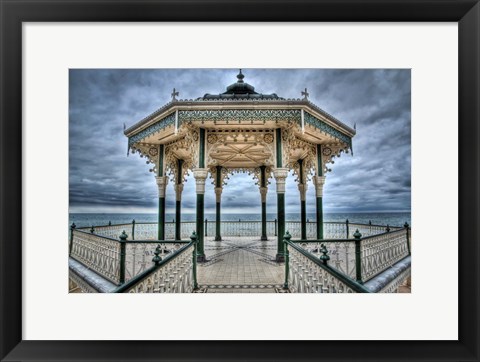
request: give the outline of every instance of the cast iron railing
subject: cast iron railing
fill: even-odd
[[[140,275],[151,272],[157,266],[156,259],[172,261],[189,250],[193,256],[195,241],[173,240],[127,240],[128,236],[123,229],[118,239],[96,234],[96,229],[106,234],[113,235],[116,226],[110,225],[103,227],[92,228],[88,231],[84,229],[76,229],[73,223],[71,228],[69,244],[69,256],[115,284],[120,285],[135,279]],[[182,265],[191,271],[185,273],[192,273],[193,265],[181,263],[177,259],[169,268],[173,265]],[[172,276],[179,276],[183,281],[187,279],[176,271]],[[173,278],[173,285],[179,286],[177,279]],[[179,289],[185,290],[186,286]],[[167,290],[178,290],[175,288]],[[165,262],[160,265],[168,264]]]
[[[153,240],[158,238],[158,224],[151,222],[137,222],[134,221],[130,224],[108,225],[79,228],[79,230],[92,231],[96,234],[116,239],[120,233],[125,230],[130,236],[130,240]],[[347,220],[344,222],[324,222],[324,239],[346,239],[353,238],[353,234],[357,230],[365,237],[379,234],[389,231],[395,231],[403,228],[399,227],[376,225],[371,223],[367,224],[351,223]],[[261,236],[261,221],[255,221],[240,220],[236,221],[221,221],[221,236]],[[181,221],[181,239],[187,239],[196,228],[196,221]],[[289,230],[293,238],[301,238],[301,225],[300,221],[286,221],[285,230]],[[175,221],[165,222],[165,240],[173,240],[175,237]],[[205,219],[204,221],[205,236],[215,236],[216,228],[216,222]],[[267,226],[267,236],[272,237],[277,235],[278,225],[277,220],[270,220],[266,222]],[[316,239],[316,222],[307,221],[306,226],[307,239]]]

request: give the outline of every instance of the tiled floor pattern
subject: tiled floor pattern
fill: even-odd
[[[213,293],[271,293],[284,292],[282,288],[284,280],[284,263],[275,263],[276,247],[276,239],[264,241],[250,237],[226,237],[220,242],[215,242],[212,237],[205,237],[205,252],[208,262],[198,264],[198,282],[200,286],[200,292]]]

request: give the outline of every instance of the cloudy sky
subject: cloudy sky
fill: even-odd
[[[237,69],[100,70],[70,70],[69,87],[69,156],[70,212],[157,212],[157,189],[154,177],[144,159],[135,154],[127,155],[127,139],[123,133],[123,125],[130,126],[170,101],[173,87],[180,91],[179,99],[193,99],[208,93],[220,93],[236,80]],[[262,93],[276,93],[283,98],[299,98],[301,90],[308,88],[311,101],[349,126],[356,124],[357,134],[353,139],[354,155],[344,154],[329,166],[333,171],[328,173],[324,193],[324,208],[326,212],[410,211],[411,199],[411,83],[410,70],[363,70],[263,69],[244,69],[245,81],[254,86],[256,91]],[[260,213],[259,191],[249,175],[235,174],[225,187],[222,198],[222,212],[227,213]],[[287,212],[299,212],[299,194],[292,175],[287,180],[286,202]],[[195,212],[195,185],[191,174],[184,188],[182,207],[185,212]],[[213,187],[208,181],[205,199],[206,213],[215,211],[215,199]],[[267,200],[268,212],[276,212],[275,182],[272,178]],[[307,198],[307,212],[315,212],[314,187],[310,183]],[[167,189],[167,212],[174,212],[174,192],[171,182]]]

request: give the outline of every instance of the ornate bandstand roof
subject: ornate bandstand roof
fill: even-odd
[[[198,131],[200,127],[206,131],[207,167],[218,165],[232,169],[252,169],[262,165],[273,166],[275,154],[274,142],[276,129],[282,129],[284,165],[292,165],[300,159],[315,153],[316,145],[321,144],[327,150],[323,167],[335,156],[352,149],[352,138],[357,132],[309,101],[307,89],[302,92],[303,98],[295,99],[286,99],[274,94],[263,94],[256,92],[254,87],[244,81],[244,75],[240,69],[236,82],[228,86],[225,92],[217,94],[207,94],[195,99],[176,99],[179,94],[174,88],[170,102],[124,131],[128,139],[128,149],[140,153],[155,165],[157,159],[155,148],[162,143],[166,149],[167,165],[175,159],[183,159],[186,167],[194,167],[197,156],[193,144],[198,142]],[[313,167],[313,160],[307,167]]]

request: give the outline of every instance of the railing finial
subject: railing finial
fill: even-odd
[[[322,260],[323,264],[327,265],[328,260],[330,260],[330,257],[326,254],[328,254],[328,250],[325,245],[325,244],[322,243],[321,246],[320,251],[323,255],[320,256],[320,260]]]
[[[93,224],[90,230],[91,233],[93,234],[95,230]]]
[[[359,229],[356,229],[355,234],[354,232],[353,236],[355,239],[360,239],[362,235],[359,231]]]
[[[72,230],[76,228],[76,224],[73,222],[71,225],[70,229],[71,227],[71,231]]]
[[[290,241],[292,236],[291,235],[288,230],[287,230],[283,238],[284,240],[288,242]]]
[[[124,229],[122,233],[119,237],[121,241],[126,241],[128,237],[128,236],[125,231]]]
[[[404,227],[405,228],[409,228],[409,226],[408,222],[405,222]]]
[[[152,262],[156,263],[154,264],[158,266],[162,259],[159,255],[161,252],[161,250],[160,243],[156,248],[154,252],[154,257],[152,260]]]

